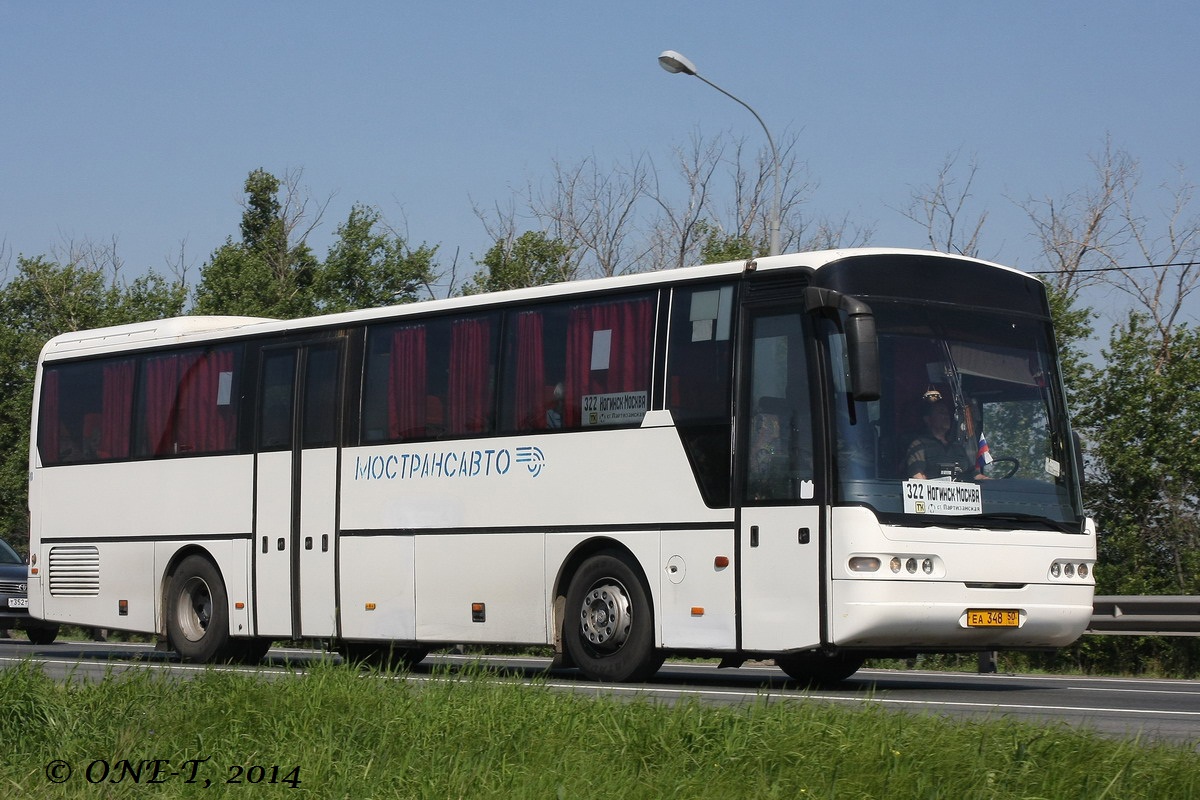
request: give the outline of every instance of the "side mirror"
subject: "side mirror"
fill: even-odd
[[[867,304],[856,298],[832,290],[809,286],[806,292],[806,308],[809,312],[826,310],[836,312],[844,312],[847,316],[843,329],[846,338],[850,372],[851,395],[855,401],[871,401],[880,399],[881,389],[878,342],[873,312]]]

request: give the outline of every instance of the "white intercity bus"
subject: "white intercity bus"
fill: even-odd
[[[1044,286],[1016,269],[947,254],[873,248],[802,253],[285,321],[230,317],[186,317],[65,334],[46,344],[37,370],[30,465],[30,611],[55,622],[156,634],[187,661],[259,660],[274,640],[317,639],[355,658],[385,657],[413,664],[434,648],[458,644],[551,645],[561,663],[597,680],[632,681],[651,677],[667,654],[705,655],[733,667],[748,659],[772,659],[798,681],[837,681],[852,674],[866,658],[919,653],[1053,648],[1076,640],[1091,617],[1097,537],[1081,506],[1080,457],[1071,431]]]

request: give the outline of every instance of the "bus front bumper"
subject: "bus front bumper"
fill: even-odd
[[[1018,588],[973,587],[961,583],[924,581],[839,580],[833,582],[829,624],[830,644],[841,647],[947,651],[1060,647],[1071,644],[1084,632],[1092,617],[1093,585],[1028,584]]]

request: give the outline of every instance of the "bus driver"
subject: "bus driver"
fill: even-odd
[[[976,479],[986,478],[975,469],[974,458],[952,432],[953,415],[949,403],[938,393],[931,394],[927,393],[924,398],[929,402],[922,417],[926,429],[909,444],[905,460],[905,474],[908,478],[920,480],[946,478],[959,479],[970,470]]]

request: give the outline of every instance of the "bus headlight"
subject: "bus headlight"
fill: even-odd
[[[885,558],[891,574],[896,576],[921,574],[936,577],[944,575],[944,570],[937,556],[927,556],[923,555],[909,556],[894,555],[889,557],[885,555],[881,557],[854,556],[849,559],[849,569],[853,572],[876,572],[880,569]],[[866,563],[869,559],[870,567],[868,570]]]
[[[1049,578],[1057,580],[1088,580],[1091,573],[1091,565],[1087,562],[1055,561],[1051,563],[1049,570]]]

